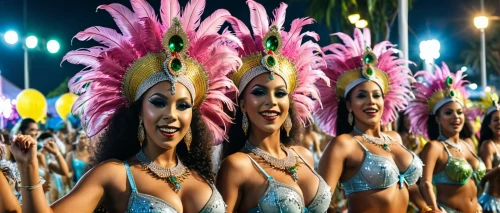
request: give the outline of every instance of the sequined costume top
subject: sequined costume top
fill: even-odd
[[[157,213],[180,213],[174,207],[165,201],[159,198],[149,195],[138,192],[128,163],[124,162],[128,180],[132,191],[128,203],[127,212],[130,213],[140,212]],[[226,206],[220,194],[212,184],[209,184],[212,189],[212,194],[209,200],[200,213],[224,213],[226,209]]]
[[[423,168],[423,163],[417,155],[409,150],[401,144],[400,145],[406,150],[412,154],[413,158],[411,163],[404,173],[400,173],[399,169],[392,159],[370,153],[368,149],[357,139],[353,136],[356,141],[365,151],[365,157],[359,171],[350,179],[341,183],[347,195],[353,193],[369,190],[378,189],[385,189],[391,187],[394,183],[399,183],[399,188],[403,188],[404,183],[409,186],[415,184],[422,175]]]
[[[500,165],[500,152],[499,152],[497,147],[495,143],[494,142],[490,142],[493,143],[493,146],[495,150],[495,154],[492,157],[492,168],[496,167]]]
[[[479,161],[478,168],[474,171],[471,165],[464,159],[457,158],[452,156],[445,144],[443,143],[446,153],[447,151],[448,158],[445,169],[437,174],[433,175],[432,179],[434,184],[443,184],[464,185],[468,180],[471,176],[477,184],[486,173],[486,168],[484,164],[481,159],[470,150],[470,147],[466,144],[470,151]]]
[[[273,177],[268,175],[260,165],[248,155],[247,155],[252,162],[267,179],[269,184],[265,192],[258,202],[258,206],[250,210],[249,213],[273,213],[277,212],[288,213],[300,213],[307,212],[322,213],[327,211],[332,196],[331,189],[326,183],[321,176],[317,174],[307,162],[297,153],[292,149],[304,163],[319,179],[319,185],[315,196],[310,205],[306,207],[303,198],[295,188],[280,182],[276,181]]]
[[[74,182],[77,183],[79,179],[83,176],[86,165],[87,164],[83,161],[79,159],[75,158],[74,153],[72,153],[71,162],[73,169],[74,172],[73,179]]]

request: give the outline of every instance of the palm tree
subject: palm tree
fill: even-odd
[[[333,30],[332,20],[334,17],[338,20],[340,20],[340,26],[336,26],[335,31],[341,31],[347,33],[352,33],[353,28],[347,17],[351,14],[356,13],[360,14],[362,18],[368,21],[371,32],[375,42],[389,39],[390,29],[398,13],[398,0],[337,0],[306,0],[310,2],[309,7],[307,11],[307,15],[315,18],[318,22],[323,23],[327,26],[329,30]],[[413,1],[413,0],[409,0],[410,9]]]

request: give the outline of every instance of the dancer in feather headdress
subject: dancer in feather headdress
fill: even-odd
[[[230,21],[244,48],[240,49],[243,65],[231,78],[239,89],[238,101],[239,105],[234,125],[232,125],[225,153],[226,157],[218,174],[218,186],[230,212],[304,212],[305,208],[312,212],[326,212],[331,196],[330,190],[321,177],[314,172],[312,154],[305,148],[291,145],[296,144],[305,125],[309,125],[313,122],[312,115],[319,105],[319,93],[313,82],[328,80],[320,69],[325,65],[320,54],[320,47],[312,41],[302,42],[303,38],[309,36],[318,41],[318,35],[313,32],[302,33],[302,27],[313,23],[312,18],[300,18],[293,20],[289,31],[283,30],[287,5],[283,3],[273,11],[274,18],[270,23],[265,8],[260,4],[252,0],[247,0],[250,9],[252,32],[240,21],[234,18]],[[291,188],[302,190],[300,194]]]
[[[326,133],[337,137],[327,145],[320,162],[318,170],[328,184],[334,189],[340,181],[347,196],[349,212],[366,212],[375,209],[380,212],[399,212],[407,207],[409,202],[408,193],[417,206],[424,207],[425,202],[418,196],[418,187],[414,185],[422,173],[422,163],[416,154],[405,148],[402,144],[401,137],[395,132],[382,132],[380,125],[395,121],[399,110],[404,110],[410,96],[410,84],[413,80],[410,70],[404,64],[409,62],[396,56],[396,50],[390,42],[385,41],[375,45],[372,51],[370,33],[368,29],[361,30],[354,29],[354,39],[343,33],[335,33],[344,43],[332,44],[323,48],[327,65],[325,73],[330,79],[331,88],[320,82],[318,84],[324,109],[318,113],[317,119],[320,126]]]
[[[23,207],[28,212],[92,212],[97,206],[102,206],[110,212],[225,212],[225,203],[215,188],[211,160],[212,146],[221,142],[232,119],[224,110],[234,110],[235,104],[225,95],[236,92],[236,87],[227,76],[241,65],[241,61],[233,44],[240,44],[239,40],[227,31],[218,34],[220,27],[230,16],[228,11],[220,9],[204,20],[200,20],[206,0],[190,0],[182,12],[178,0],[162,0],[159,21],[152,7],[145,0],[131,0],[133,12],[119,3],[99,6],[112,15],[121,32],[102,27],[92,27],[74,36],[80,40],[92,39],[103,45],[69,52],[63,60],[76,64],[82,64],[87,67],[69,81],[70,91],[80,96],[73,108],[73,113],[82,115],[83,126],[89,137],[99,137],[99,141],[94,145],[96,154],[90,161],[92,169],[83,176],[73,190],[65,197],[49,207],[43,197],[39,179],[31,175],[36,172],[37,164],[33,159],[36,150],[31,140],[24,136],[17,137],[14,152],[20,164],[23,192],[26,198]]]
[[[423,71],[418,72],[415,76],[422,76],[427,83],[415,83],[415,100],[411,102],[406,113],[410,117],[411,123],[410,131],[424,135],[431,140],[425,146],[420,155],[425,165],[420,184],[421,191],[429,208],[436,211],[440,208],[450,212],[476,212],[481,209],[477,202],[477,189],[479,182],[486,172],[483,162],[475,155],[471,146],[460,138],[460,133],[464,126],[467,94],[465,87],[468,82],[464,80],[463,71],[459,71],[455,74],[450,72],[447,66],[444,62],[441,68],[436,65],[434,73]],[[433,183],[439,193],[434,194]]]
[[[485,176],[483,177],[482,182],[487,184],[483,193],[478,201],[481,205],[484,212],[500,212],[500,104],[498,95],[494,93],[488,92],[483,98],[482,96],[480,103],[483,107],[484,117],[481,126],[480,134],[479,155],[485,164],[487,172]]]

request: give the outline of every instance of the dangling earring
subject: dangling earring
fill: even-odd
[[[352,111],[350,111],[348,115],[348,122],[350,125],[351,127],[353,124],[353,122],[354,120]]]
[[[289,137],[289,133],[291,129],[293,124],[292,123],[290,116],[288,115],[284,122],[283,127],[285,129],[287,136],[288,137]]]
[[[249,123],[246,113],[243,113],[242,122],[242,128],[244,132],[245,135],[247,135],[248,127],[249,127]]]
[[[188,152],[190,151],[190,147],[192,140],[192,132],[190,127],[189,126],[187,133],[186,131],[186,135],[184,137],[184,141],[187,147]]]
[[[439,131],[439,135],[443,135],[442,134],[441,124],[438,124]]]
[[[141,147],[142,145],[142,144],[145,138],[145,134],[144,130],[142,117],[139,117],[140,122],[138,126],[138,139],[140,143]]]

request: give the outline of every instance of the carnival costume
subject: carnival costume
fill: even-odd
[[[450,102],[455,102],[459,104],[465,109],[465,101],[468,95],[466,91],[465,86],[468,82],[464,80],[463,71],[458,70],[456,74],[451,73],[444,62],[441,68],[435,65],[435,72],[431,73],[427,71],[421,71],[417,72],[416,77],[422,76],[426,80],[426,84],[417,82],[414,85],[416,91],[415,100],[411,102],[406,112],[411,121],[410,131],[423,135],[429,138],[428,131],[428,119],[431,114],[436,114],[441,107]],[[434,184],[443,184],[464,185],[471,177],[478,184],[481,179],[485,175],[486,169],[484,164],[481,160],[472,150],[466,142],[460,141],[458,146],[454,142],[449,142],[447,138],[441,135],[437,139],[442,142],[448,157],[445,169],[437,174],[433,175],[432,180]],[[478,168],[474,171],[471,165],[464,159],[453,157],[447,147],[447,145],[461,151],[461,147],[465,146],[479,161]],[[441,207],[448,209],[449,213],[452,209],[439,203]]]
[[[231,117],[224,112],[224,107],[232,111],[235,105],[225,94],[235,92],[236,88],[227,75],[238,68],[241,62],[235,49],[225,44],[230,43],[241,43],[227,31],[217,34],[221,26],[230,15],[228,11],[220,9],[204,20],[199,20],[206,5],[204,0],[193,0],[188,2],[182,13],[178,0],[162,0],[160,11],[161,23],[152,8],[145,0],[131,0],[133,12],[121,4],[102,5],[98,9],[103,9],[110,13],[122,33],[103,27],[91,27],[75,36],[79,41],[92,39],[103,45],[69,52],[63,59],[74,64],[82,64],[87,67],[71,79],[69,83],[70,91],[80,96],[73,107],[72,113],[82,115],[82,124],[90,138],[106,128],[117,110],[130,105],[141,98],[144,93],[156,84],[165,81],[171,82],[172,95],[176,90],[176,83],[180,83],[187,88],[193,101],[194,108],[199,108],[203,119],[217,143],[222,142],[226,133],[225,127],[231,123]],[[163,200],[138,192],[127,162],[124,162],[129,183],[132,190],[128,204],[128,212],[146,211],[151,212],[177,212],[177,210]],[[180,184],[188,169],[179,159],[176,167],[169,169],[161,167],[148,158],[141,150],[136,156],[139,161],[157,177],[171,183],[177,191],[181,190]],[[225,204],[213,184],[209,183],[212,189],[212,196],[201,212],[225,212]],[[191,137],[189,129],[184,140],[189,151]],[[139,138],[144,137],[144,133],[139,125]]]
[[[485,117],[496,111],[500,111],[500,105],[498,102],[499,98],[496,94],[489,92],[483,97],[481,97],[480,104],[483,108],[484,116]],[[496,212],[500,212],[500,198],[488,194],[486,190],[484,190],[483,194],[478,198],[478,201],[482,207],[484,211]],[[492,168],[499,167],[500,165],[500,151],[494,143],[493,145],[495,150],[495,154],[493,154],[492,159]],[[485,189],[488,188],[486,185]],[[483,141],[483,143],[485,142],[487,141]]]
[[[411,71],[402,64],[409,62],[394,56],[396,50],[390,42],[385,41],[375,45],[372,51],[370,33],[368,29],[361,30],[354,29],[354,40],[349,36],[343,33],[335,33],[345,44],[338,43],[332,44],[323,48],[323,52],[329,53],[324,55],[327,65],[325,72],[334,88],[329,88],[326,84],[318,83],[321,94],[321,100],[325,108],[317,114],[317,121],[324,132],[331,135],[336,135],[339,101],[347,98],[350,91],[358,85],[365,82],[374,82],[379,86],[384,97],[384,108],[381,120],[382,125],[396,120],[399,110],[404,110],[408,102],[410,92]],[[403,188],[405,184],[409,186],[414,184],[422,175],[422,162],[419,157],[401,144],[402,147],[412,154],[413,160],[406,172],[401,173],[395,163],[391,160],[371,153],[358,139],[353,137],[365,152],[365,156],[360,169],[351,179],[341,183],[346,193],[350,194],[368,190],[388,188],[397,183],[399,188]],[[391,152],[388,141],[395,141],[387,135],[381,132],[383,143],[375,143],[373,138],[380,139],[364,134],[354,126],[354,131],[361,135],[364,140],[379,146],[385,150]],[[348,119],[351,126],[354,118],[351,111]]]
[[[318,80],[327,80],[320,68],[325,64],[320,55],[320,47],[311,40],[302,44],[303,37],[308,36],[318,40],[318,35],[313,32],[301,33],[302,27],[315,22],[310,18],[301,18],[293,20],[289,31],[284,31],[282,27],[284,23],[287,4],[281,3],[280,7],[273,11],[274,19],[269,24],[267,12],[262,5],[251,0],[246,0],[250,10],[250,18],[253,34],[249,30],[247,26],[237,19],[230,21],[234,28],[237,36],[242,41],[244,49],[239,49],[243,64],[239,71],[230,76],[241,93],[245,88],[255,77],[267,73],[272,81],[278,76],[284,80],[288,93],[292,95],[298,119],[304,126],[313,123],[312,114],[318,106],[319,94],[313,83]],[[267,179],[269,184],[266,191],[259,201],[257,206],[248,212],[325,212],[328,208],[331,197],[330,188],[322,178],[292,149],[282,146],[288,157],[280,164],[280,159],[276,159],[258,148],[247,142],[245,148],[261,157],[274,168],[281,170],[292,176],[296,182],[298,178],[296,172],[299,159],[319,178],[319,185],[316,195],[310,205],[306,207],[302,196],[293,188],[275,180],[264,171],[261,166],[248,156],[252,162]],[[288,135],[293,123],[288,116],[283,126]],[[247,115],[243,115],[243,127],[246,134],[248,124]]]

